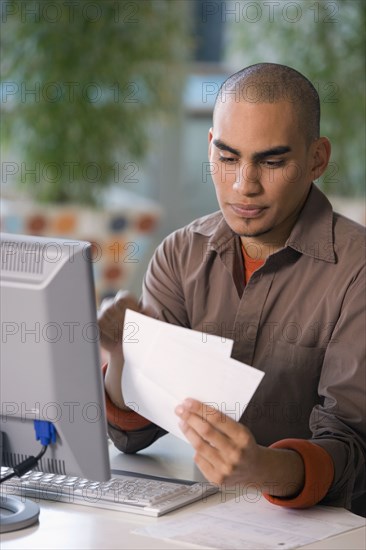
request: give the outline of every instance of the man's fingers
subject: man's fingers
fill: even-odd
[[[108,298],[103,301],[98,312],[98,323],[100,331],[101,345],[111,352],[122,340],[124,321],[126,309],[138,310],[138,303],[135,297],[127,291],[119,291],[114,298]]]
[[[121,290],[117,292],[117,293],[114,299],[114,304],[117,311],[122,311],[124,315],[127,308],[138,312],[138,303],[135,297],[128,291]]]
[[[244,427],[236,423],[236,427],[234,437],[228,437],[220,425],[220,429],[209,422],[202,420],[202,418],[194,413],[190,413],[180,424],[182,431],[198,453],[202,454],[207,460],[213,464],[219,465],[219,462],[226,464],[230,467],[235,465],[240,461],[242,452],[246,444],[243,440],[246,436]],[[225,474],[229,475],[230,472],[224,468]]]
[[[208,464],[217,469],[220,465],[222,463],[222,459],[219,450],[208,441],[202,437],[200,433],[196,431],[192,425],[182,421],[180,424],[182,431],[197,453],[195,460],[199,456],[203,457],[204,461]]]
[[[135,297],[128,291],[120,290],[114,297],[110,297],[103,299],[98,312],[102,313],[108,310],[114,309],[117,311],[121,311],[124,313],[126,309],[130,309],[138,311],[138,303]]]
[[[191,414],[187,421],[181,421],[180,426],[184,434],[196,452],[194,459],[196,464],[208,480],[215,483],[222,483],[236,475],[237,468],[242,458],[242,454],[241,449],[236,446],[234,441],[229,440],[226,436],[217,430],[211,424],[208,429],[206,424],[203,428],[203,422],[197,415]]]
[[[216,431],[216,434],[212,428],[212,430],[206,429],[206,425],[202,430],[202,421],[200,425],[199,417],[190,417],[185,421],[181,421],[179,425],[183,433],[197,451],[204,454],[207,458],[211,457],[214,461],[218,456],[218,450],[220,446],[219,437],[224,437]]]
[[[243,438],[243,433],[242,426],[219,410],[208,403],[204,403],[188,397],[177,409],[177,413],[184,421],[188,416],[190,414],[194,414],[198,417],[205,423],[214,426],[216,430],[221,432],[231,439],[235,439],[238,437]]]

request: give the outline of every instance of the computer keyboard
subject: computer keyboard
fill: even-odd
[[[157,517],[188,504],[202,499],[218,491],[218,487],[208,482],[196,482],[168,479],[116,470],[112,470],[113,477],[108,482],[95,482],[82,478],[38,472],[34,470],[29,472],[20,478],[11,478],[1,484],[1,494],[3,499],[8,495],[17,495],[23,498],[29,497],[36,501],[43,500],[48,500],[114,510]],[[1,478],[13,470],[1,467]]]

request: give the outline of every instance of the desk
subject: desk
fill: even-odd
[[[204,502],[198,502],[159,518],[154,518],[90,507],[40,501],[41,512],[39,524],[17,532],[1,535],[1,550],[20,549],[132,549],[157,549],[188,548],[187,545],[149,538],[131,533],[136,528],[166,521],[173,517],[181,517],[208,506],[220,503],[221,495],[217,494],[210,497]],[[122,455],[110,444],[111,467],[118,469],[146,473],[152,475],[198,480],[204,479],[193,461],[193,451],[189,445],[171,435],[167,435],[137,455]],[[355,550],[365,550],[366,528],[361,528],[303,547],[304,549],[331,550],[342,550],[349,547]]]

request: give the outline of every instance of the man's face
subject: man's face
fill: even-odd
[[[211,172],[221,210],[228,224],[236,234],[246,237],[257,237],[261,235],[270,241],[279,236],[288,235],[307,196],[312,179],[312,167],[313,159],[312,148],[306,145],[305,137],[299,127],[296,114],[290,102],[260,103],[238,102],[231,100],[217,106],[213,128],[209,133],[209,159],[211,163]]]

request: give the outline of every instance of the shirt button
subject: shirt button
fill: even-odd
[[[257,335],[257,329],[255,326],[251,325],[247,328],[246,333],[247,339],[250,341],[254,341]]]

